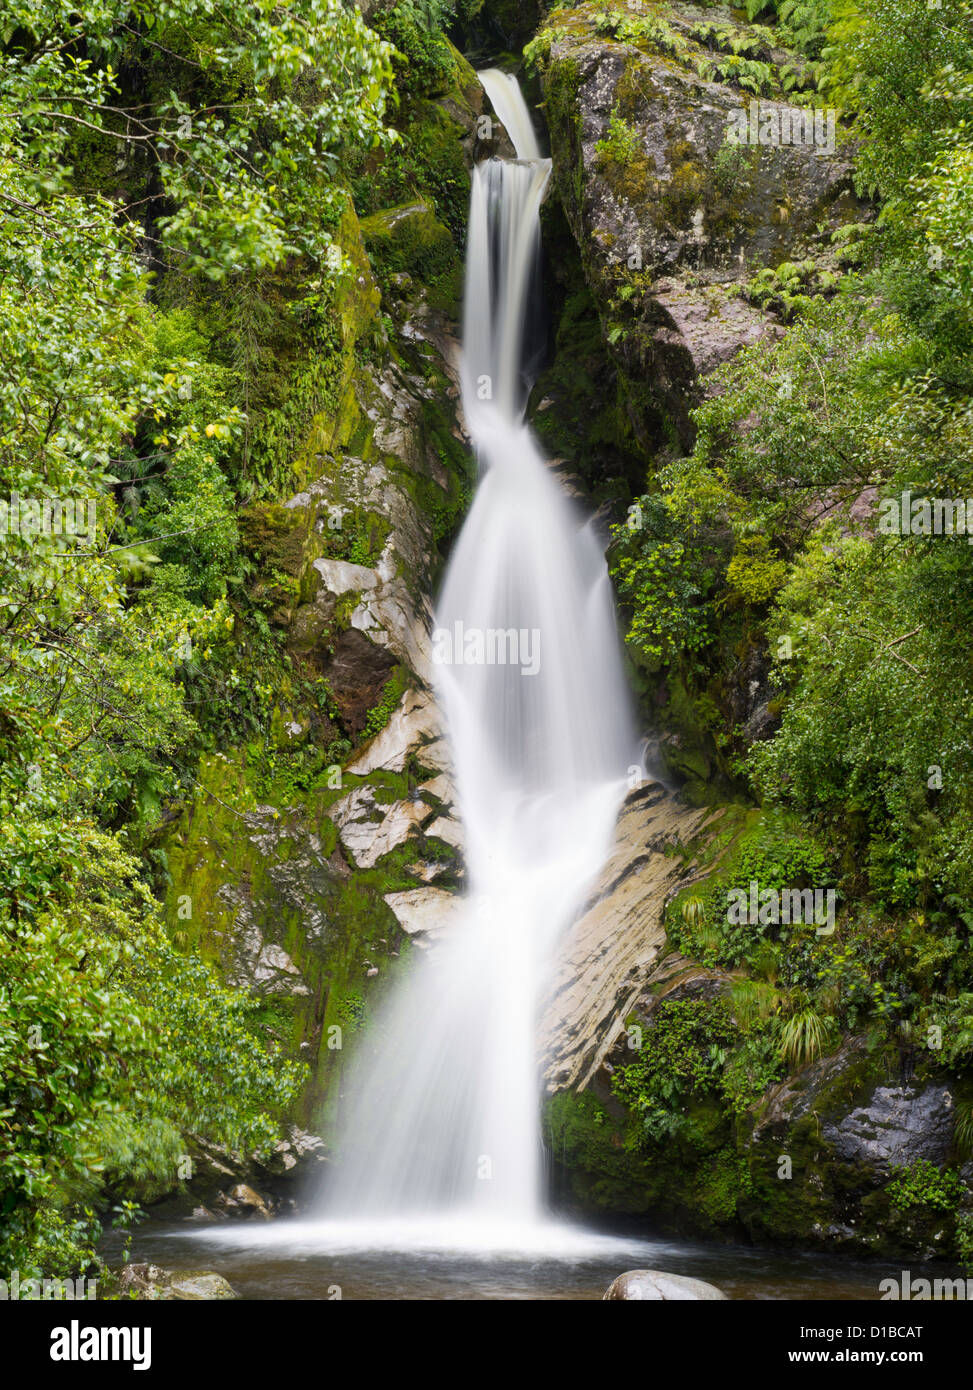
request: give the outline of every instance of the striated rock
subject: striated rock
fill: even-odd
[[[665,851],[692,840],[712,817],[712,811],[688,807],[659,783],[651,783],[629,794],[619,817],[614,848],[580,918],[567,935],[559,957],[541,1030],[547,1088],[550,1092],[563,1087],[582,1088],[592,1079],[623,1030],[625,1018],[645,987],[645,979],[665,947],[663,908],[686,872],[679,858]]]
[[[440,715],[430,694],[425,691],[409,691],[384,729],[347,763],[347,771],[363,777],[377,770],[403,771],[409,753],[414,750],[422,766],[441,772],[451,771],[451,760],[442,727]]]
[[[454,925],[463,909],[462,900],[453,894],[433,887],[425,887],[385,895],[385,900],[390,906],[402,928],[420,946],[425,946]]]
[[[338,827],[342,844],[359,868],[371,867],[387,854],[410,839],[437,839],[460,850],[463,842],[461,825],[447,812],[441,813],[442,795],[452,795],[446,779],[441,773],[437,778],[419,785],[412,799],[381,804],[373,787],[366,785],[358,786],[345,798],[331,808],[331,818]],[[433,870],[443,871],[443,864],[427,866]]]
[[[615,1279],[603,1297],[603,1301],[625,1300],[680,1301],[709,1301],[726,1300],[727,1296],[717,1287],[703,1281],[688,1277],[651,1270],[637,1270],[628,1272]]]

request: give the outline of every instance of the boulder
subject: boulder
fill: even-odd
[[[247,1184],[239,1183],[232,1188],[227,1196],[226,1205],[242,1209],[242,1214],[259,1216],[265,1220],[270,1219],[271,1214],[266,1201],[263,1196]]]
[[[715,1286],[697,1279],[653,1270],[637,1270],[624,1273],[615,1279],[603,1297],[604,1301],[623,1300],[681,1301],[711,1301],[726,1300],[727,1295]]]
[[[902,1256],[918,1251],[930,1258],[946,1253],[953,1236],[957,1212],[922,1202],[893,1201],[888,1188],[899,1172],[921,1162],[941,1169],[951,1157],[954,1125],[954,1096],[948,1084],[902,1075],[900,1058],[890,1049],[870,1053],[865,1037],[846,1038],[836,1052],[809,1065],[769,1089],[762,1098],[745,1141],[754,1193],[745,1217],[751,1233],[826,1247]]]
[[[118,1289],[124,1297],[147,1301],[224,1301],[236,1299],[238,1295],[226,1279],[214,1271],[198,1270],[170,1270],[148,1263],[126,1264],[118,1273]]]
[[[214,1271],[173,1271],[168,1282],[168,1291],[163,1296],[171,1300],[188,1301],[218,1301],[233,1300],[238,1296],[228,1281]]]

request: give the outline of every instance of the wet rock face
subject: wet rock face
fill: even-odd
[[[421,948],[450,915],[461,872],[461,838],[440,721],[431,692],[430,599],[447,537],[459,521],[471,461],[454,405],[458,396],[451,322],[421,288],[390,308],[389,320],[375,323],[378,295],[353,224],[348,224],[346,249],[360,270],[360,315],[347,330],[339,404],[316,418],[295,472],[301,490],[282,501],[255,503],[246,514],[244,528],[254,564],[254,592],[290,656],[290,671],[282,670],[269,741],[204,755],[198,767],[199,795],[168,824],[164,845],[171,878],[167,909],[176,928],[234,985],[259,996],[276,1037],[308,1068],[308,1083],[288,1119],[326,1132],[336,1109],[342,1062],[413,944]],[[383,350],[394,332],[395,352]]]
[[[376,645],[360,632],[352,628],[341,634],[335,644],[334,655],[327,668],[328,679],[342,718],[343,725],[356,737],[360,737],[365,729],[369,711],[379,703],[383,689],[395,666],[395,660],[385,648]]]
[[[698,1279],[651,1270],[629,1271],[615,1279],[604,1296],[604,1301],[634,1300],[665,1301],[715,1301],[726,1300],[726,1295],[717,1287]]]
[[[823,1126],[823,1136],[833,1147],[838,1158],[850,1162],[864,1163],[878,1173],[924,1160],[937,1164],[946,1163],[950,1148],[953,1128],[953,1095],[947,1086],[911,1084],[876,1087],[866,1105],[857,1107],[839,1121]]]
[[[666,851],[693,839],[712,813],[688,806],[655,781],[629,793],[619,818],[614,848],[580,918],[570,929],[561,950],[541,1031],[548,1090],[586,1087],[624,1032],[626,1018],[646,987],[646,980],[665,949],[664,906],[680,884],[683,868],[679,859]]]
[[[750,646],[734,671],[728,686],[728,706],[734,721],[741,726],[746,740],[752,742],[770,738],[780,726],[780,716],[771,709],[771,703],[780,693],[770,681],[771,664],[770,653],[765,647]]]
[[[740,297],[738,290],[759,268],[801,258],[807,239],[863,214],[852,187],[850,157],[826,138],[819,144],[759,144],[760,119],[788,130],[805,109],[761,98],[751,137],[751,93],[706,77],[705,52],[693,36],[692,23],[700,17],[680,3],[665,14],[679,54],[596,34],[597,15],[582,5],[565,25],[551,21],[555,33],[544,77],[556,186],[604,326],[622,371],[649,392],[629,391],[629,411],[645,446],[657,444],[674,425],[683,448],[692,443],[691,409],[706,392],[706,378],[742,347],[781,330],[774,318]],[[747,124],[746,144],[727,142],[728,131],[739,133],[741,120]],[[732,30],[734,20],[721,14],[719,20]]]
[[[745,1142],[753,1185],[753,1201],[745,1217],[754,1235],[800,1241],[824,1247],[927,1258],[948,1253],[958,1212],[970,1199],[957,1196],[956,1202],[923,1201],[921,1184],[912,1183],[910,1195],[893,1200],[889,1190],[913,1173],[935,1173],[953,1160],[954,1100],[951,1088],[941,1082],[902,1077],[895,1053],[870,1054],[864,1037],[848,1038],[835,1054],[811,1064],[766,1092]]]

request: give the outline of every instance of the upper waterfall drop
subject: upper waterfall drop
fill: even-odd
[[[477,75],[515,149],[518,159],[526,161],[540,161],[541,155],[533,124],[516,78],[496,68],[481,70]]]
[[[342,1124],[340,1155],[325,1198],[328,1216],[363,1221],[394,1219],[427,1232],[444,1219],[451,1233],[466,1218],[473,1243],[542,1222],[544,1211],[536,1043],[537,1012],[557,940],[579,910],[586,888],[606,858],[635,743],[602,544],[560,489],[523,418],[530,381],[524,358],[524,319],[539,265],[539,214],[551,163],[541,157],[527,108],[515,79],[492,69],[480,77],[518,151],[517,161],[487,160],[473,170],[464,303],[462,385],[464,413],[480,469],[480,484],[451,557],[438,606],[433,640],[437,693],[452,747],[469,885],[465,909],[455,927],[415,967],[366,1036],[348,1085],[354,1101]]]

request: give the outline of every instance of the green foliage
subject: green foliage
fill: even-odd
[[[808,1006],[795,1013],[783,1023],[780,1036],[780,1047],[782,1055],[792,1071],[814,1061],[826,1051],[828,1043],[833,1034],[833,1020],[820,1014],[814,1007]]]
[[[963,1265],[967,1268],[973,1267],[973,1211],[962,1211],[957,1215],[956,1234],[956,1243],[957,1253]]]
[[[625,640],[646,658],[668,664],[681,655],[699,653],[712,639],[712,609],[705,600],[714,576],[701,532],[675,518],[660,497],[650,495],[637,498],[630,509],[629,522],[613,527],[610,571],[623,601],[631,605],[632,617]]]
[[[337,405],[343,297],[350,292],[344,253],[342,166],[350,147],[366,152],[389,143],[384,113],[392,75],[390,47],[340,0],[304,0],[225,13],[200,0],[127,7],[94,0],[73,8],[54,1],[8,5],[0,39],[0,105],[19,119],[0,121],[0,499],[24,498],[28,523],[0,533],[0,1257],[8,1267],[78,1270],[92,1261],[91,1211],[104,1208],[106,1185],[136,1200],[168,1191],[191,1133],[249,1151],[270,1144],[302,1073],[268,1044],[254,1000],[224,987],[210,968],[167,936],[131,851],[144,843],[168,799],[191,793],[195,757],[206,740],[263,732],[286,666],[277,637],[244,587],[255,566],[239,543],[239,498],[293,485],[295,457],[317,412]],[[82,503],[80,534],[30,524],[68,501]]]
[[[612,111],[606,136],[595,144],[596,167],[602,168],[610,164],[619,164],[624,166],[637,156],[641,148],[639,132],[617,112]]]
[[[970,149],[973,132],[973,9],[968,0],[937,8],[919,0],[836,0],[825,56],[830,96],[856,114],[858,131],[864,137],[857,164],[859,182],[882,199],[882,218],[888,250],[887,288],[908,315],[949,352],[968,352],[973,330],[969,295],[971,248],[965,232],[970,194]]]
[[[966,1160],[973,1156],[973,1103],[967,1099],[958,1102],[956,1108],[954,1131],[954,1145],[960,1158]]]
[[[37,164],[36,183],[45,198],[61,183],[79,137],[96,135],[96,146],[114,152],[124,176],[134,183],[154,167],[162,244],[180,256],[182,265],[216,280],[245,269],[273,266],[300,250],[336,265],[339,259],[331,232],[340,200],[334,185],[342,149],[350,142],[368,146],[385,137],[383,118],[390,72],[390,48],[366,27],[357,9],[335,0],[298,0],[283,8],[251,6],[226,12],[202,0],[136,0],[122,16],[111,0],[88,0],[79,8],[53,0],[45,4],[16,3],[7,7],[5,60],[0,70],[0,102],[20,115],[15,129],[6,126],[6,137]],[[51,211],[30,214],[40,223]]]
[[[688,61],[690,46],[680,32],[669,25],[664,18],[650,14],[641,15],[618,10],[607,10],[598,14],[594,25],[596,33],[613,37],[624,43],[631,43],[650,51],[669,55],[680,61]]]
[[[727,1224],[736,1217],[740,1198],[749,1195],[753,1189],[748,1166],[745,1158],[726,1147],[701,1167],[694,1194],[703,1218],[715,1225]]]
[[[683,1112],[688,1097],[717,1091],[730,1049],[739,1036],[727,1003],[719,999],[709,1002],[696,1001],[662,1002],[654,1011],[650,1025],[646,1028],[637,1060],[615,1069],[612,1079],[612,1092],[639,1116],[646,1140],[660,1141],[677,1134],[692,1135],[692,1120]]]
[[[378,704],[367,713],[364,737],[371,738],[385,728],[399,703],[405,688],[405,673],[399,667],[385,684]]]
[[[886,1189],[893,1206],[901,1210],[916,1206],[926,1207],[938,1212],[949,1212],[954,1210],[965,1189],[958,1173],[948,1168],[941,1170],[927,1160],[918,1160],[912,1164],[896,1170]]]
[[[711,964],[735,965],[744,960],[755,964],[764,957],[767,941],[805,930],[803,925],[782,925],[769,922],[738,922],[731,920],[734,895],[741,891],[748,896],[755,881],[758,895],[770,890],[814,888],[825,889],[835,881],[826,848],[804,830],[782,818],[771,816],[743,835],[715,874],[694,890],[695,907],[691,915],[682,911],[679,898],[672,904],[667,915],[667,933],[671,942],[682,952]],[[744,1002],[744,1017],[757,1006],[757,1000]]]
[[[747,297],[762,308],[774,310],[782,319],[789,320],[797,313],[809,306],[811,295],[829,292],[839,284],[839,278],[834,272],[824,269],[811,257],[798,262],[781,262],[777,267],[763,267],[744,289]]]
[[[778,1042],[772,1029],[749,1026],[750,1030],[742,1042],[731,1054],[725,1066],[721,1082],[721,1088],[729,1110],[736,1115],[742,1115],[754,1105],[772,1084],[780,1080],[785,1071]]]
[[[767,602],[777,593],[787,574],[787,564],[771,550],[764,536],[743,536],[738,540],[737,548],[726,569],[726,581],[729,599],[738,598],[749,607],[759,607]]]
[[[968,1069],[973,1061],[973,993],[965,991],[950,999],[939,997],[934,1000],[924,1018],[928,1023],[937,1025],[942,1031],[942,1059],[946,1065]]]
[[[63,1203],[65,1192],[90,1198],[107,1179],[144,1187],[174,1177],[180,1135],[196,1134],[235,1146],[258,1149],[276,1138],[276,1116],[297,1087],[301,1069],[280,1059],[247,1025],[256,1002],[223,986],[199,959],[176,952],[161,926],[155,904],[139,878],[135,861],[120,849],[116,839],[87,825],[61,827],[74,837],[70,860],[61,863],[58,882],[47,889],[42,910],[28,911],[22,894],[16,916],[6,904],[0,927],[0,1118],[6,1142],[0,1149],[0,1251],[13,1265],[32,1260],[43,1212]]]
[[[831,19],[831,0],[746,0],[746,11],[748,19],[752,21],[762,15],[769,18],[772,12],[776,19],[776,39],[781,46],[795,50],[811,58],[818,58],[821,54],[825,44],[828,25]]]
[[[735,53],[720,57],[702,57],[696,64],[698,72],[707,81],[718,80],[735,85],[758,96],[773,92],[777,84],[777,72],[772,64]]]
[[[399,0],[393,7],[381,9],[370,19],[374,29],[392,44],[397,52],[395,61],[400,85],[412,95],[435,93],[447,85],[453,70],[453,60],[443,34],[452,13],[452,6],[439,0]]]

